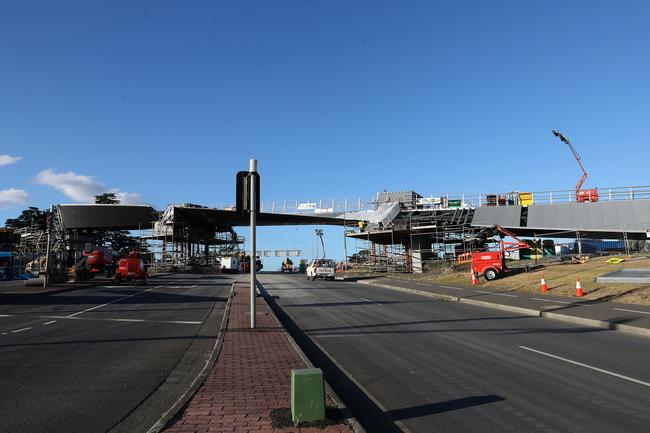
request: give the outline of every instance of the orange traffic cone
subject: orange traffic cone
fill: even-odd
[[[541,278],[540,292],[544,293],[548,292],[548,287],[543,275],[542,273]]]
[[[478,280],[474,271],[472,270],[470,271],[471,275],[471,279],[472,285],[476,285],[478,284]]]
[[[576,283],[576,287],[575,296],[577,297],[581,297],[584,295],[580,280],[578,276]]]

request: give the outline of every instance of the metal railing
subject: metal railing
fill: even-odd
[[[476,208],[486,206],[513,206],[543,204],[576,203],[576,190],[553,190],[532,192],[518,191],[486,193],[446,193],[430,194],[411,205],[403,203],[403,207],[422,210]],[[375,209],[377,205],[376,199],[370,200],[359,198],[303,200],[282,200],[261,202],[261,212],[283,214],[325,214],[364,211]],[[597,189],[599,202],[612,201],[650,199],[650,186],[630,186],[628,187],[610,187]],[[234,204],[222,204],[213,206],[219,209],[234,209]],[[526,198],[522,199],[523,194]]]
[[[356,198],[334,199],[300,200],[288,200],[266,201],[260,202],[260,211],[265,213],[288,214],[321,214],[344,213],[369,210],[374,208],[374,203],[358,197]],[[234,209],[235,204],[221,204],[214,206],[219,209]]]
[[[576,202],[576,190],[555,190],[553,191],[542,191],[534,192],[514,191],[503,193],[452,193],[434,194],[418,200],[417,208],[473,208],[485,206],[518,206],[522,205],[571,203]],[[650,199],[650,186],[630,186],[628,187],[610,187],[597,189],[598,201],[613,201]],[[523,194],[527,195],[528,203],[522,203]]]

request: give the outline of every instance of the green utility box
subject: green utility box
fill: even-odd
[[[323,374],[321,369],[317,368],[312,368],[308,369],[293,369],[291,373],[291,403],[292,419],[294,423],[320,421],[325,420],[325,395]]]

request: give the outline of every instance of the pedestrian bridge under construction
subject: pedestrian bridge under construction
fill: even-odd
[[[538,193],[475,194],[447,194],[424,197],[412,191],[395,193],[381,192],[371,201],[358,199],[341,201],[263,202],[258,225],[344,225],[346,237],[382,246],[399,248],[407,269],[421,269],[421,261],[434,256],[443,257],[451,251],[453,255],[472,250],[467,241],[483,228],[499,225],[519,236],[554,238],[646,240],[650,232],[650,187],[600,188],[600,201],[575,203],[575,191],[557,191]],[[111,229],[150,231],[144,238],[161,243],[162,256],[181,257],[187,263],[194,257],[218,256],[219,250],[210,255],[210,249],[234,248],[244,241],[233,230],[234,226],[247,225],[247,218],[227,205],[224,209],[187,204],[169,206],[165,212],[158,212],[148,206],[104,205],[53,205],[54,217],[50,219],[49,236],[41,235],[32,243],[24,242],[25,254],[35,257],[45,253],[46,240],[51,244],[50,249],[63,260],[70,253],[78,255],[86,242],[92,242],[92,230]]]
[[[479,230],[498,225],[519,236],[542,238],[633,240],[647,240],[650,235],[650,187],[607,189],[598,202],[575,202],[570,194],[546,193],[526,193],[527,203],[520,199],[522,194],[514,193],[498,195],[463,195],[459,198],[433,197],[426,198],[412,191],[395,193],[380,193],[377,197],[377,211],[353,212],[347,215],[351,218],[369,221],[359,227],[347,225],[346,237],[363,241],[371,244],[371,257],[388,256],[388,248],[397,247],[397,256],[403,256],[402,267],[417,271],[422,269],[422,262],[432,258],[472,251],[471,241]],[[382,214],[386,218],[364,218],[364,214],[375,216]],[[386,206],[391,206],[393,210],[387,211]]]

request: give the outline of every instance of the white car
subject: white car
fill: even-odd
[[[335,272],[336,262],[331,259],[313,259],[309,265],[306,270],[306,275],[308,279],[314,280],[317,278],[321,278],[333,280],[335,276]]]

